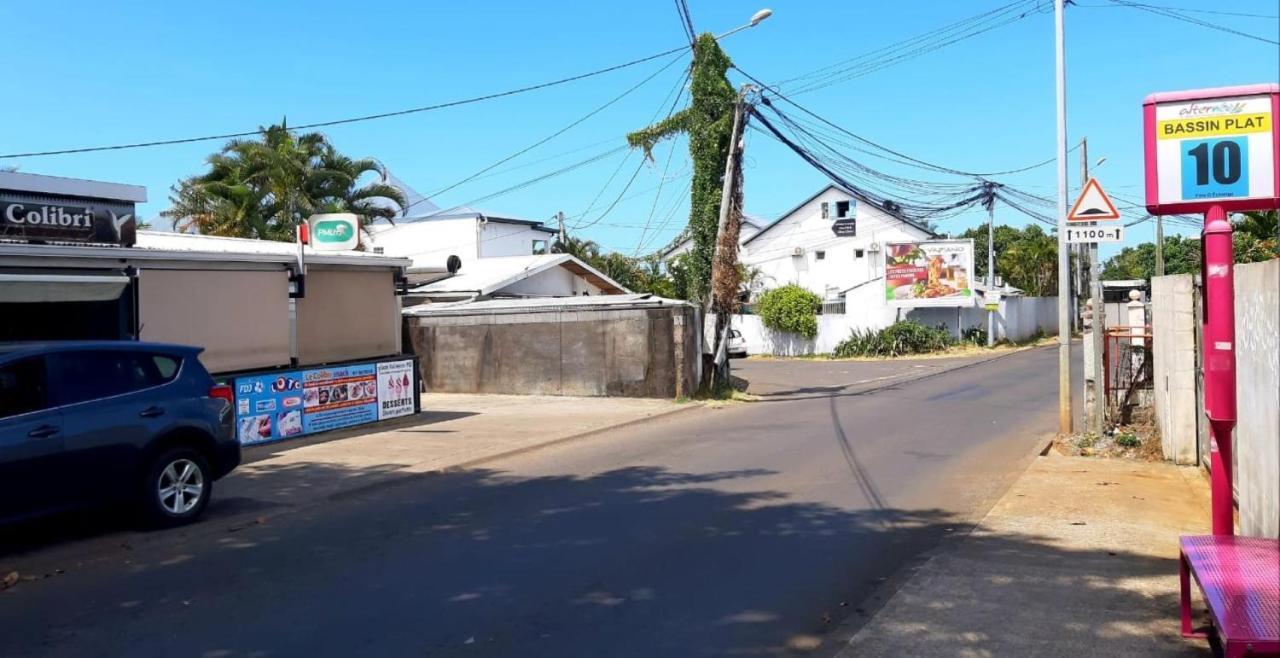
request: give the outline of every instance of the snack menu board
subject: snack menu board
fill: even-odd
[[[417,411],[417,386],[413,359],[374,363],[353,364],[311,369],[240,376],[235,378],[237,436],[242,444],[256,444],[412,414]]]
[[[375,375],[377,367],[373,364],[354,365],[303,371],[304,399],[303,432],[310,433],[376,421],[378,408]]]

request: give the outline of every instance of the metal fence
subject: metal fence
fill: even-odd
[[[1129,423],[1134,408],[1150,406],[1154,383],[1152,350],[1153,342],[1153,333],[1150,326],[1116,326],[1107,328],[1104,335],[1104,348],[1103,353],[1104,385],[1108,414],[1113,423]]]

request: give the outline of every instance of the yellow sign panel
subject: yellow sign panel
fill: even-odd
[[[1178,139],[1233,135],[1261,132],[1269,132],[1271,128],[1271,117],[1269,113],[1254,113],[1240,115],[1168,120],[1159,122],[1157,134],[1159,139]]]

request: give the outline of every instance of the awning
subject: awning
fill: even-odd
[[[130,279],[123,274],[89,275],[25,274],[0,273],[0,303],[85,302],[114,300],[119,298]]]

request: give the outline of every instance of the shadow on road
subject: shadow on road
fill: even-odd
[[[772,471],[679,472],[655,466],[632,466],[593,474],[523,477],[485,468],[407,477],[341,500],[232,530],[209,521],[206,535],[173,533],[166,541],[143,544],[108,564],[68,567],[64,576],[19,585],[0,595],[0,631],[15,656],[44,654],[160,655],[701,656],[780,655],[830,650],[841,643],[840,620],[870,617],[892,587],[885,577],[967,528],[952,515],[934,509],[846,509],[769,488]],[[983,605],[1033,596],[1046,602],[1087,591],[1114,613],[1109,624],[1082,628],[1067,614],[1040,621],[1046,637],[1094,638],[1099,642],[1150,634],[1151,624],[1177,610],[1172,596],[1149,597],[1113,586],[1114,578],[1173,573],[1177,563],[1134,555],[1061,550],[1033,535],[983,536],[980,550],[1003,556],[1012,564],[1062,560],[1075,565],[1072,577],[1043,582],[1016,574],[985,585],[1003,593]],[[984,648],[981,634],[936,640],[944,654]],[[902,634],[929,636],[927,620],[899,627]],[[331,477],[361,477],[360,469],[321,468]],[[975,602],[949,599],[938,606],[964,607]]]

